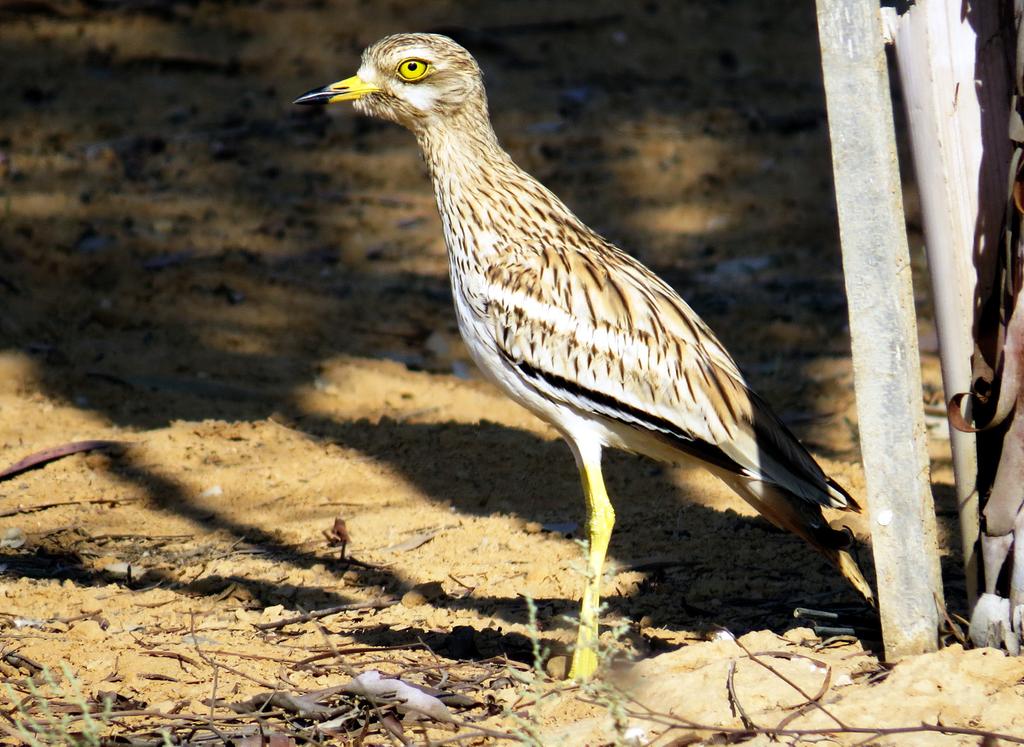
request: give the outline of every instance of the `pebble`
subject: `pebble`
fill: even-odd
[[[284,610],[283,605],[279,604],[268,606],[262,610],[262,616],[265,618],[276,617],[282,614]]]
[[[256,602],[256,597],[253,593],[247,586],[237,583],[232,583],[221,595],[221,599],[229,599],[246,604],[252,603]]]
[[[69,633],[72,637],[84,640],[101,640],[106,638],[106,634],[100,625],[96,620],[90,619],[76,623],[70,630]]]
[[[402,605],[408,608],[416,607],[425,604],[427,600],[423,594],[414,589],[407,592],[402,596],[401,601]]]
[[[571,662],[569,657],[564,655],[557,655],[549,658],[545,664],[545,671],[553,680],[563,680],[567,679]]]
[[[93,452],[85,456],[84,461],[88,468],[92,470],[100,470],[110,468],[112,462],[108,454],[100,452]]]
[[[528,521],[524,526],[524,531],[528,534],[540,534],[543,530],[543,524],[539,522],[535,521]]]
[[[420,584],[404,594],[401,600],[402,605],[408,608],[420,606],[436,599],[444,595],[444,591],[440,582],[434,581]]]
[[[804,627],[797,627],[789,630],[784,633],[782,637],[789,642],[801,645],[814,645],[819,639],[818,635],[812,629]]]
[[[7,548],[16,549],[21,547],[25,544],[26,540],[24,533],[19,527],[9,527],[4,532],[0,543],[0,547]]]
[[[130,563],[119,561],[101,566],[101,570],[114,578],[125,579],[133,575],[133,569]],[[134,575],[142,575],[139,572],[135,572]],[[140,571],[142,569],[136,569],[136,571]]]
[[[161,701],[151,705],[148,709],[163,714],[173,714],[177,705],[177,701],[171,700],[164,701]]]
[[[908,689],[911,694],[924,696],[928,695],[932,695],[936,693],[940,690],[939,686],[934,681],[927,679],[919,679],[911,684]]]

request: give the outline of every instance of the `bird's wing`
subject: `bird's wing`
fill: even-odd
[[[825,475],[814,459],[764,402],[749,389],[734,361],[700,317],[667,285],[636,260],[603,241],[595,251],[537,250],[512,252],[486,272],[484,313],[502,353],[544,397],[661,435],[684,452],[742,476],[779,485],[813,504],[858,509],[857,505],[845,491]]]

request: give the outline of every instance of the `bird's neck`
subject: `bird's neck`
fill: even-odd
[[[518,166],[501,147],[486,116],[471,121],[451,121],[416,135],[429,170],[449,252],[485,267],[495,253],[507,252],[523,244],[521,237],[528,235],[536,237],[556,225],[571,222],[583,226],[559,199]]]
[[[477,199],[484,196],[489,187],[495,187],[495,181],[506,179],[519,170],[510,157],[501,147],[486,116],[456,115],[456,117],[417,133],[417,139],[436,191],[441,190],[457,193],[473,193]]]

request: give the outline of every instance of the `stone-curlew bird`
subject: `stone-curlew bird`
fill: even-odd
[[[513,399],[555,427],[570,445],[580,471],[588,513],[588,580],[582,599],[579,630],[570,676],[586,679],[596,671],[600,580],[615,515],[602,478],[601,458],[604,447],[620,448],[672,463],[694,458],[727,483],[771,522],[796,534],[829,559],[870,603],[873,593],[848,551],[848,534],[828,527],[821,507],[860,510],[853,498],[825,473],[799,441],[747,383],[732,358],[703,321],[676,292],[650,270],[584,225],[555,195],[517,166],[500,146],[491,126],[480,68],[468,51],[446,37],[430,34],[399,34],[382,39],[365,50],[357,75],[302,95],[295,103],[312,104],[353,100],[357,111],[397,123],[414,132],[430,172],[448,251],[452,289],[460,331],[478,367]]]

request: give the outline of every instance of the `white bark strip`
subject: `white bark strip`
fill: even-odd
[[[1006,54],[998,34],[999,3],[974,3],[965,16],[961,4],[935,0],[918,0],[896,18],[894,42],[919,190],[946,397],[971,390],[975,291],[979,265],[986,284],[991,283],[1005,204],[1010,141],[1006,134],[1009,95],[1006,77]],[[977,594],[979,519],[978,497],[976,492],[977,458],[976,435],[950,428],[950,434],[969,603],[972,607]]]
[[[910,654],[936,650],[939,619],[937,605],[942,598],[934,509],[929,481],[915,312],[887,70],[883,47],[882,24],[877,0],[816,0],[850,323],[861,446],[867,481],[869,511],[886,657],[891,660]]]

